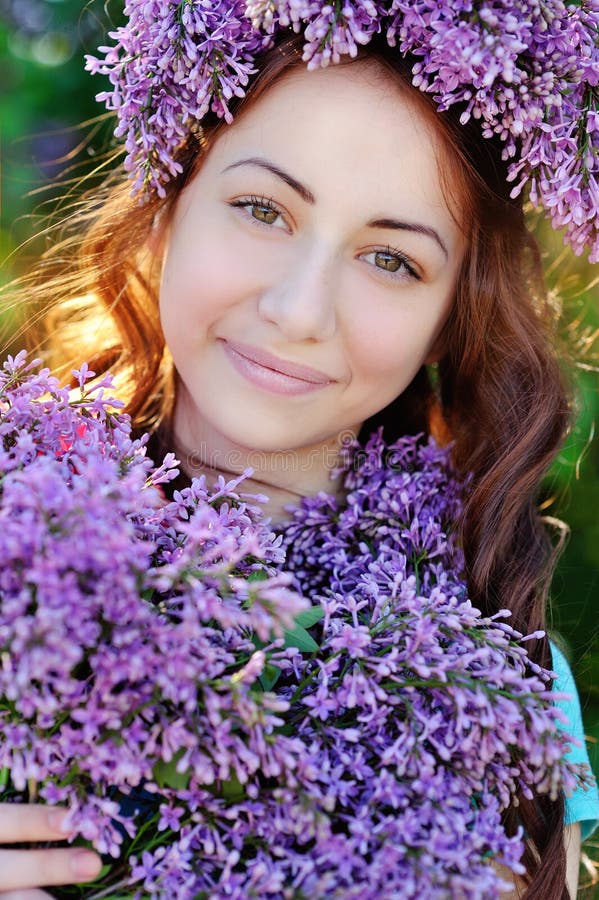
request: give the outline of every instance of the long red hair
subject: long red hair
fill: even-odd
[[[538,510],[540,482],[561,444],[571,419],[569,394],[554,347],[553,312],[545,293],[536,245],[526,229],[521,203],[510,199],[499,145],[482,137],[475,122],[461,126],[457,107],[440,115],[430,98],[410,86],[409,63],[378,39],[361,51],[360,58],[372,60],[416,99],[436,129],[446,152],[446,171],[440,160],[448,198],[467,227],[468,243],[452,310],[444,330],[444,351],[434,378],[424,367],[403,395],[364,424],[363,432],[382,424],[388,439],[421,431],[452,442],[457,470],[473,475],[457,530],[464,550],[471,598],[488,615],[508,606],[518,630],[529,632],[544,628],[546,603],[556,552]],[[46,332],[42,342],[49,364],[65,373],[85,359],[98,374],[111,370],[138,431],[167,428],[176,394],[176,376],[161,331],[158,309],[159,257],[153,252],[151,238],[157,219],[167,223],[180,193],[224,124],[210,117],[180,150],[183,174],[168,185],[165,199],[154,198],[142,206],[130,197],[129,183],[115,174],[70,217],[66,234],[42,260],[35,274],[26,280],[27,301],[45,312]],[[566,900],[562,802],[539,797],[510,810],[506,820],[510,828],[523,823],[528,838],[526,900]],[[246,98],[233,100],[231,110],[237,117],[291,69],[302,65],[300,36],[284,37],[263,59]],[[547,639],[528,644],[530,654],[544,666],[552,666]]]

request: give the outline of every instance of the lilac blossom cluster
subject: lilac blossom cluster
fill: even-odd
[[[89,55],[85,66],[93,73],[109,74],[113,90],[98,93],[97,100],[105,102],[108,109],[116,110],[120,121],[114,135],[125,138],[125,168],[135,176],[134,190],[150,188],[164,196],[164,182],[181,172],[181,165],[176,159],[176,150],[195,124],[200,122],[209,110],[232,122],[227,103],[234,96],[243,96],[250,76],[256,71],[254,60],[267,41],[251,28],[245,15],[245,2],[177,2],[157,0],[130,0],[124,5],[128,23],[109,35],[116,42],[114,47],[99,47],[103,61]]]
[[[387,32],[388,41],[419,58],[413,70],[415,86],[434,94],[442,111],[455,103],[463,104],[462,122],[473,116],[480,121],[484,136],[498,135],[505,142],[504,157],[510,161],[507,180],[516,182],[511,195],[516,198],[526,184],[531,202],[546,209],[555,228],[566,228],[567,238],[577,255],[588,245],[592,262],[599,261],[599,7],[597,0],[585,0],[577,4],[554,0],[489,0],[481,4],[467,2],[443,7],[434,0],[394,0],[391,13],[395,18]]]
[[[323,2],[316,0],[172,0],[129,0],[125,6],[128,23],[110,34],[115,44],[99,48],[103,58],[87,56],[88,71],[108,75],[112,88],[97,95],[120,118],[115,134],[126,139],[125,167],[134,179],[134,190],[165,192],[164,184],[182,170],[177,158],[180,146],[209,110],[231,122],[228,100],[241,96],[260,63],[260,55],[285,30],[304,31],[304,59],[310,69],[338,62],[344,54],[352,57],[379,32],[402,54],[414,57],[413,82],[416,87],[433,95],[441,111],[460,103],[463,122],[476,117],[485,136],[500,135],[515,198],[526,186],[531,202],[545,209],[555,228],[563,228],[575,254],[589,246],[591,261],[599,261],[599,114],[597,106],[599,75],[599,6],[596,0],[498,0],[447,2],[436,0],[348,0]]]
[[[73,398],[47,373],[21,355],[6,361],[0,376],[0,767],[17,791],[33,790],[49,802],[69,801],[69,825],[102,852],[118,858],[124,835],[135,836],[138,827],[108,794],[126,796],[142,783],[150,793],[183,769],[204,786],[232,778],[243,784],[257,768],[269,774],[294,766],[301,744],[285,736],[269,741],[285,706],[281,698],[252,686],[271,654],[270,641],[277,647],[307,602],[289,588],[289,576],[268,571],[281,559],[280,543],[261,521],[259,507],[245,503],[235,489],[244,476],[208,491],[202,478],[167,504],[158,486],[178,474],[172,454],[157,469],[145,455],[144,440],[132,440],[128,418],[118,413],[117,401],[106,396],[109,378],[87,391],[85,382],[94,374],[81,367],[78,399]],[[256,651],[256,635],[267,647]]]
[[[342,898],[497,898],[505,884],[489,862],[490,858],[519,873],[523,834],[507,835],[500,816],[518,794],[569,792],[589,774],[563,759],[569,745],[550,687],[551,677],[527,658],[525,637],[510,628],[505,610],[486,620],[469,602],[452,528],[460,512],[460,485],[452,473],[448,451],[410,437],[387,447],[379,434],[345,448],[340,462],[346,491],[342,501],[324,492],[302,501],[276,535],[238,487],[244,476],[208,491],[202,477],[167,501],[160,488],[176,471],[170,454],[158,468],[145,456],[145,439],[132,440],[128,421],[105,394],[109,381],[87,387],[91,373],[82,365],[76,398],[20,355],[6,363],[0,377],[0,761],[6,788],[69,805],[71,828],[116,861],[91,892],[152,900]],[[91,896],[84,888],[63,888],[60,897]]]
[[[149,898],[252,898],[364,898],[370,900],[498,897],[508,885],[488,863],[491,858],[517,873],[521,872],[522,834],[507,836],[500,816],[518,793],[570,791],[584,770],[563,764],[568,740],[559,727],[560,712],[553,706],[549,675],[528,659],[523,636],[508,626],[506,610],[487,620],[469,603],[462,576],[463,558],[449,532],[460,511],[460,486],[452,474],[447,451],[410,437],[387,447],[377,433],[365,447],[347,446],[342,463],[346,493],[343,502],[326,493],[304,499],[282,531],[286,567],[299,591],[319,600],[323,613],[314,650],[270,665],[263,675],[289,705],[283,730],[302,740],[302,759],[288,780],[251,780],[228,811],[229,822],[216,824],[221,802],[206,793],[194,799],[195,816],[180,825],[171,844],[136,858],[134,871]]]

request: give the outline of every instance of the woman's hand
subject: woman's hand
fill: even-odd
[[[0,900],[41,900],[50,896],[37,888],[41,886],[63,885],[92,880],[98,875],[101,868],[101,860],[94,852],[80,848],[58,848],[23,850],[4,849],[0,848]],[[61,828],[67,812],[59,808],[36,805],[0,803],[0,845],[9,843],[30,842],[65,841],[65,833]]]

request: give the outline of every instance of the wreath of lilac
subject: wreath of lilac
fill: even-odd
[[[433,95],[440,111],[463,103],[462,122],[479,119],[484,136],[500,135],[514,198],[526,189],[533,205],[544,208],[554,228],[565,229],[565,238],[578,256],[588,246],[590,262],[599,262],[599,0],[444,0],[329,0],[135,0],[125,2],[126,25],[108,34],[115,44],[98,49],[103,58],[86,56],[87,70],[108,76],[112,87],[96,97],[119,116],[115,135],[126,140],[125,168],[134,180],[133,193],[165,195],[165,184],[181,171],[176,153],[189,134],[210,110],[231,123],[230,99],[243,96],[256,67],[256,57],[273,44],[275,35],[285,29],[305,33],[304,58],[309,70],[338,62],[346,53],[351,57],[377,33],[385,34],[388,44],[417,58],[412,70],[414,86]]]

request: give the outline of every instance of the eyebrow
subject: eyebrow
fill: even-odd
[[[406,222],[390,218],[383,218],[370,221],[367,223],[367,227],[408,231],[427,236],[433,239],[439,246],[447,259],[449,255],[447,248],[445,244],[438,233],[435,229],[420,223]]]
[[[258,157],[251,157],[253,158],[244,159],[232,164],[225,168],[221,174],[235,168],[246,165],[258,166],[267,170],[279,178],[299,194],[302,199],[306,202],[313,205],[316,201],[314,194],[297,180],[274,164]]]
[[[313,205],[317,202],[313,193],[304,185],[288,173],[281,169],[273,163],[258,157],[251,157],[236,162],[226,167],[221,174],[238,167],[248,165],[263,168],[276,176],[290,187],[306,202]],[[365,227],[407,231],[427,236],[437,243],[447,259],[449,256],[447,248],[443,240],[435,229],[420,223],[410,222],[385,217],[369,221]]]

